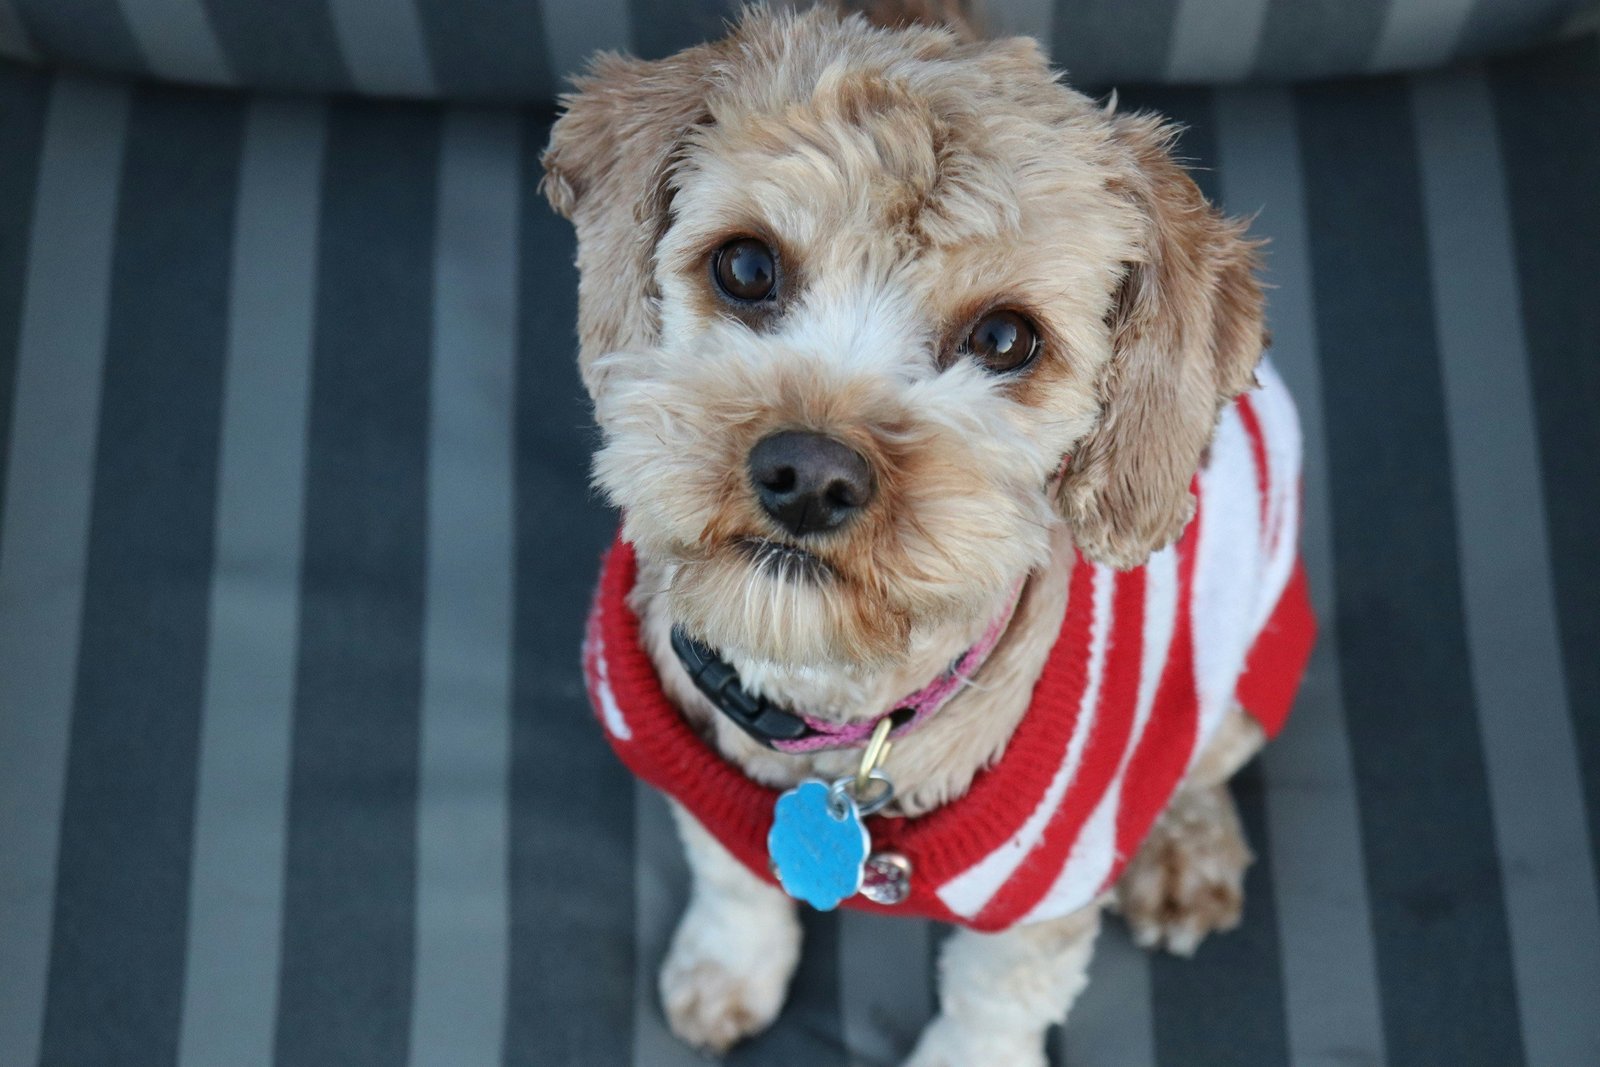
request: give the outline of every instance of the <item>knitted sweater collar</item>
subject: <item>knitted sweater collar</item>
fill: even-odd
[[[695,732],[666,694],[641,639],[640,621],[626,603],[638,575],[633,547],[619,538],[608,551],[585,639],[585,663],[598,713],[620,758],[638,776],[683,804],[750,870],[770,880],[765,842],[779,791],[753,781]],[[1092,592],[1092,565],[1079,558],[1070,579],[1068,612],[1028,708],[1000,759],[977,773],[964,796],[916,818],[880,816],[873,820],[873,846],[916,856],[917,872],[908,901],[891,909],[856,897],[847,902],[852,907],[895,914],[913,913],[946,922],[983,927],[950,911],[931,889],[976,863],[1015,830],[1017,798],[1040,794],[1060,767],[1059,754],[1077,719],[1079,699],[1086,683]]]

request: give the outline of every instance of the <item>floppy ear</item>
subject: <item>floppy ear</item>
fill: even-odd
[[[1136,261],[1129,263],[1110,317],[1113,353],[1099,384],[1102,412],[1099,424],[1074,450],[1057,498],[1080,550],[1091,559],[1119,568],[1135,567],[1179,536],[1195,509],[1190,484],[1211,439],[1221,407],[1254,384],[1254,370],[1263,349],[1261,288],[1255,277],[1257,243],[1243,238],[1244,224],[1220,216],[1168,152],[1174,131],[1150,115],[1113,118],[1115,138],[1128,150],[1132,169],[1118,185],[1144,215],[1144,234]]]
[[[544,170],[541,189],[557,213],[573,221],[578,238],[580,370],[591,397],[601,385],[594,360],[604,352],[652,343],[659,328],[652,260],[655,248],[669,221],[671,172],[689,130],[709,119],[705,108],[713,46],[703,45],[652,63],[608,53],[595,57],[586,76],[575,80],[575,91],[562,97],[564,112],[553,126],[550,142],[541,159]]]

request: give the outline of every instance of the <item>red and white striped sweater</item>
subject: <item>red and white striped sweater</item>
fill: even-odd
[[[1079,558],[1071,573],[1067,613],[1025,715],[997,764],[978,774],[966,795],[917,819],[871,817],[873,849],[898,851],[913,863],[910,897],[891,908],[852,896],[846,906],[927,917],[989,931],[1065,915],[1091,902],[1116,879],[1235,699],[1275,735],[1287,715],[1316,631],[1298,556],[1300,433],[1292,401],[1274,370],[1263,362],[1259,387],[1223,411],[1206,468],[1196,478],[1197,513],[1178,542],[1136,569],[1121,573]],[[777,792],[751,781],[697,736],[665,696],[626,602],[637,572],[631,545],[618,541],[607,558],[589,621],[583,659],[590,697],[614,750],[634,773],[686,806],[748,869],[770,882],[766,843]]]

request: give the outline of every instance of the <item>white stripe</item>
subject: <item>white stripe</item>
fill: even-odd
[[[1201,498],[1191,599],[1188,604],[1193,637],[1195,680],[1199,703],[1195,745],[1190,754],[1190,766],[1205,747],[1205,742],[1234,703],[1234,694],[1254,632],[1251,627],[1262,577],[1261,501],[1249,437],[1237,408],[1231,405],[1223,414],[1211,445],[1210,462],[1200,475]]]
[[[197,769],[194,837],[179,1061],[186,1065],[265,1063],[271,1060],[277,1003],[286,815],[296,661],[304,479],[316,254],[324,116],[317,104],[260,101],[252,105],[247,124],[235,214],[217,499],[215,564],[211,594],[204,703]]]
[[[1252,406],[1261,429],[1268,468],[1268,513],[1262,541],[1269,549],[1258,591],[1257,609],[1249,631],[1252,642],[1265,626],[1292,574],[1299,552],[1301,454],[1303,445],[1297,414],[1292,399],[1273,366],[1264,360],[1258,373],[1262,388],[1252,394]]]
[[[152,73],[169,79],[207,83],[232,83],[233,76],[202,0],[120,0],[119,5],[127,25]]]
[[[1116,861],[1116,823],[1127,769],[1149,723],[1162,675],[1166,668],[1177,616],[1178,588],[1177,553],[1171,546],[1153,555],[1145,567],[1145,594],[1139,688],[1132,727],[1116,772],[1106,792],[1079,833],[1062,872],[1040,903],[1021,920],[1030,923],[1064,915],[1086,904],[1100,890]]]
[[[1099,695],[1110,634],[1114,626],[1113,599],[1115,572],[1096,563],[1092,576],[1092,611],[1090,649],[1086,684],[1063,764],[1059,767],[1040,800],[1018,831],[1010,839],[939,889],[939,895],[952,912],[970,918],[982,909],[1040,841],[1074,777],[1099,709]]]
[[[412,1064],[499,1062],[506,1008],[508,815],[507,780],[510,758],[513,414],[520,182],[519,124],[511,114],[454,110],[447,114],[442,137],[434,276],[435,305],[429,439],[427,573],[419,763],[416,956],[409,1056]]]
[[[1179,589],[1177,548],[1170,546],[1151,556],[1145,567],[1146,590],[1142,634],[1143,643],[1134,730],[1130,745],[1136,742],[1148,722],[1166,665],[1176,624]]]
[[[49,101],[31,234],[18,347],[3,526],[0,530],[0,1064],[24,1065],[38,1062],[51,940],[59,826],[75,686],[93,467],[105,345],[110,269],[127,114],[124,90],[67,76],[56,82]]]
[[[1432,78],[1415,84],[1413,99],[1450,448],[1460,552],[1460,578],[1473,684],[1498,850],[1523,1039],[1530,1064],[1600,1063],[1600,909],[1589,859],[1589,837],[1552,588],[1535,416],[1522,324],[1513,233],[1490,92],[1482,74]]]
[[[602,720],[608,732],[621,741],[632,740],[631,730],[616,699],[610,682],[604,642],[597,623],[592,634],[586,641],[584,657],[592,657],[596,680],[596,695],[600,702]]]

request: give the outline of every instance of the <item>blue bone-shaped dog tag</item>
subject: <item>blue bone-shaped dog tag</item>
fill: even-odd
[[[842,793],[831,802],[829,784],[819,780],[808,780],[781,795],[776,804],[773,825],[768,837],[769,855],[782,888],[790,895],[821,911],[829,911],[861,889],[865,862],[870,850],[870,839],[854,800]]]

